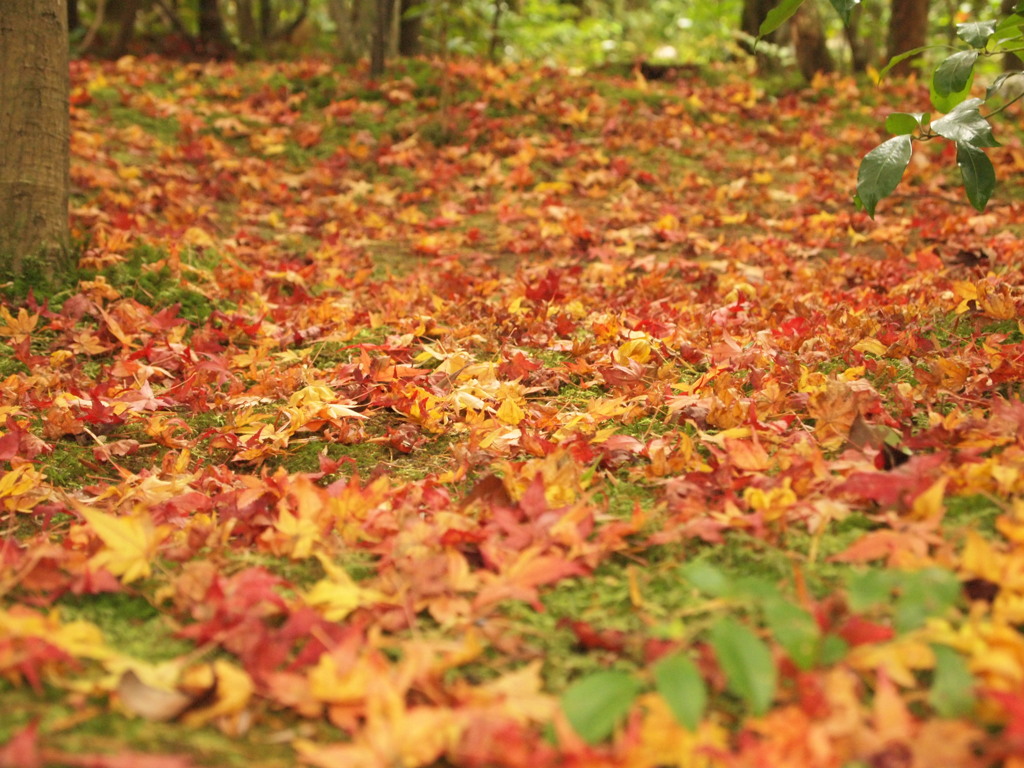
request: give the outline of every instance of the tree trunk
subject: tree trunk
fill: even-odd
[[[120,0],[118,13],[119,23],[116,35],[112,43],[110,51],[112,57],[119,58],[125,54],[134,36],[137,16],[139,11],[139,0]]]
[[[237,0],[236,5],[236,14],[238,38],[244,45],[251,46],[255,45],[258,41],[256,24],[252,6],[251,0]]]
[[[198,13],[198,43],[201,52],[206,55],[216,57],[221,57],[230,53],[233,47],[226,32],[217,0],[199,0]]]
[[[260,0],[260,27],[261,37],[264,41],[269,40],[272,34],[275,20],[273,12],[272,5],[270,0]]]
[[[37,276],[55,284],[71,270],[66,249],[69,238],[68,211],[69,181],[69,81],[67,11],[66,0],[3,0],[0,4],[0,269],[12,276]]]
[[[764,46],[755,46],[752,41],[758,37],[760,26],[767,16],[768,12],[778,4],[778,0],[744,0],[740,20],[740,31],[743,35],[739,42],[741,47],[749,54],[755,55],[758,71],[765,73],[777,69],[778,59],[766,53]],[[769,43],[776,44],[784,44],[788,25],[766,36]]]
[[[115,58],[124,54],[133,37],[139,8],[139,0],[98,0],[94,10],[92,22],[79,48],[79,55],[92,54]]]
[[[409,11],[422,5],[421,0],[400,0],[399,44],[398,48],[400,56],[416,56],[420,51],[420,38],[422,27],[422,10],[417,10],[413,15],[409,15]]]
[[[70,32],[78,30],[81,25],[81,21],[78,6],[78,0],[68,0],[68,27]]]
[[[869,65],[876,64],[879,48],[879,44],[876,31],[879,24],[879,14],[883,9],[879,3],[860,3],[852,10],[849,23],[844,28],[844,33],[850,49],[852,72],[864,73]]]
[[[292,45],[300,45],[302,41],[307,41],[311,37],[310,26],[306,23],[310,7],[310,0],[301,0],[299,9],[296,16],[292,18],[289,22],[273,33],[272,38],[285,40]]]
[[[834,63],[827,47],[826,38],[816,0],[806,0],[791,20],[791,34],[798,66],[805,79],[810,80],[815,74],[834,72]]]
[[[494,3],[494,8],[491,19],[490,37],[488,47],[488,59],[492,62],[496,62],[500,59],[499,51],[503,44],[501,36],[501,24],[503,12],[506,8],[505,3],[499,0]]]
[[[888,53],[890,58],[899,54],[924,45],[926,41],[928,22],[928,0],[892,0],[888,39]],[[908,75],[912,70],[913,61],[908,59],[898,64],[891,70],[894,75]]]
[[[392,22],[394,6],[394,0],[376,0],[376,15],[374,32],[371,49],[371,64],[370,73],[372,78],[378,78],[383,74],[388,51],[390,47]]]
[[[327,0],[329,13],[337,31],[338,57],[345,62],[355,62],[369,51],[373,35],[373,9],[369,8],[366,0]]]

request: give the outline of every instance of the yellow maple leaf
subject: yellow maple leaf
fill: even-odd
[[[288,510],[284,510],[280,513],[279,518],[274,527],[284,538],[290,549],[290,556],[294,559],[303,559],[309,557],[312,551],[312,546],[320,538],[320,526],[316,520],[308,517],[295,515]]]
[[[230,734],[238,730],[244,721],[241,717],[251,698],[255,687],[250,675],[242,669],[223,659],[217,659],[212,664],[189,669],[182,680],[190,688],[214,689],[217,695],[209,705],[189,711],[182,720],[187,726],[196,727],[216,720],[220,726]]]
[[[275,554],[287,553],[294,559],[305,559],[312,554],[313,546],[321,537],[323,529],[327,523],[323,502],[312,482],[300,476],[292,484],[291,495],[295,500],[294,510],[284,506],[284,501],[279,506],[279,516],[272,529],[267,529],[261,538],[269,543]]]
[[[12,512],[27,512],[31,510],[48,496],[49,492],[46,488],[44,475],[27,464],[22,464],[15,467],[10,471],[0,476],[0,508]]]
[[[652,352],[652,348],[648,339],[644,338],[635,338],[627,341],[620,345],[615,354],[615,359],[618,364],[626,364],[631,360],[641,364],[647,363],[651,356]]]
[[[340,567],[335,564],[322,554],[317,552],[317,557],[328,576],[316,583],[304,597],[307,604],[320,610],[329,621],[340,621],[358,608],[369,605],[390,602],[387,596],[377,590],[361,587]]]
[[[372,656],[362,656],[350,667],[341,669],[337,660],[329,653],[323,653],[317,663],[308,673],[309,693],[316,701],[331,705],[348,706],[361,706],[365,701],[369,681],[383,673],[379,665],[379,660]]]
[[[491,708],[518,722],[544,722],[553,717],[558,709],[558,701],[556,697],[543,691],[543,682],[541,676],[541,663],[539,659],[516,671],[508,673],[492,681],[476,686],[472,686],[466,683],[457,683],[459,694],[463,701],[477,710],[485,710]]]
[[[90,559],[90,565],[96,568],[105,568],[126,583],[150,576],[152,572],[151,561],[155,556],[161,542],[167,537],[167,527],[154,525],[148,515],[137,511],[132,515],[119,517],[95,510],[80,507],[78,510],[89,526],[104,543],[104,548]]]
[[[726,749],[729,737],[728,733],[722,725],[709,720],[700,723],[697,730],[693,732],[681,724],[669,707],[664,697],[656,692],[650,692],[641,697],[638,710],[643,713],[636,740],[637,744],[631,754],[634,765],[669,765],[681,768],[705,768],[716,763],[708,756]]]
[[[949,477],[942,477],[912,501],[911,517],[920,520],[936,517],[941,517],[945,511],[944,499],[946,487],[948,483]]]
[[[847,664],[854,669],[884,671],[893,682],[908,688],[914,686],[916,671],[930,669],[935,666],[935,655],[930,645],[917,636],[908,635],[884,644],[868,644],[856,646],[847,656]]]
[[[9,610],[0,610],[0,626],[7,637],[29,639],[36,638],[41,639],[63,650],[73,657],[107,661],[116,657],[117,653],[106,644],[101,630],[95,625],[82,619],[63,623],[57,610],[44,615],[25,606],[14,606]]]
[[[298,738],[293,744],[304,762],[316,766],[345,766],[349,768],[387,768],[391,766],[418,768],[435,764],[444,754],[458,743],[469,721],[465,712],[443,706],[407,706],[403,689],[386,674],[373,676],[367,681],[365,725],[351,742],[325,744]]]
[[[39,319],[39,314],[29,314],[25,308],[20,308],[16,318],[10,313],[6,307],[0,307],[0,319],[4,322],[0,327],[0,336],[7,337],[12,337],[12,341],[16,343],[21,341],[30,336],[35,329]]]
[[[520,406],[510,397],[503,400],[495,414],[498,420],[511,426],[516,426],[524,419],[526,414]]]

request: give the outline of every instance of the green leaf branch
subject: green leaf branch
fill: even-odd
[[[971,48],[950,53],[935,69],[930,81],[930,96],[933,107],[944,115],[931,122],[929,114],[898,112],[889,115],[885,123],[886,131],[895,135],[867,153],[862,160],[858,172],[855,204],[874,218],[879,202],[892,194],[901,182],[912,155],[913,142],[944,138],[956,146],[956,161],[968,201],[977,211],[983,211],[994,193],[996,182],[996,169],[984,149],[999,146],[989,120],[1024,98],[1024,88],[985,114],[981,113],[981,106],[1000,92],[1015,77],[1024,77],[1024,73],[1007,73],[999,76],[987,90],[985,99],[969,98],[973,87],[977,62],[982,58],[1024,51],[1024,17],[1014,13],[998,22],[994,20],[957,24],[956,36]],[[880,74],[880,79],[897,63],[934,47],[930,46],[909,51],[892,58]]]
[[[879,81],[897,64],[931,50],[947,48],[953,51],[936,66],[929,83],[930,99],[935,110],[946,114],[931,123],[925,113],[893,113],[886,119],[885,127],[894,136],[868,152],[859,166],[854,204],[873,218],[880,202],[894,192],[901,182],[912,156],[913,142],[942,138],[954,142],[961,179],[969,203],[979,211],[984,210],[994,192],[996,181],[995,168],[983,149],[998,146],[988,120],[1024,97],[1024,85],[1018,94],[985,115],[978,109],[985,100],[969,98],[974,85],[976,65],[983,58],[999,55],[1024,53],[1024,3],[1020,3],[1000,20],[973,21],[957,24],[955,30],[958,40],[970,47],[959,50],[952,46],[928,45],[903,52],[893,57],[878,74]],[[797,13],[804,0],[782,0],[767,15],[759,30],[760,39],[769,35]],[[829,0],[846,24],[859,0]],[[1024,77],[1023,72],[1001,75],[988,89],[986,99],[991,98],[1015,74]]]

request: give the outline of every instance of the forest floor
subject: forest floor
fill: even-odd
[[[762,83],[734,66],[659,81],[513,65],[399,63],[380,84],[320,61],[204,65],[133,58],[73,64],[73,224],[81,249],[81,277],[63,292],[0,304],[0,766],[523,766],[975,766],[1024,763],[1024,326],[1022,144],[1007,120],[991,153],[1002,182],[984,214],[965,204],[953,156],[930,144],[917,148],[904,186],[870,219],[852,206],[858,159],[879,141],[887,112],[924,108],[927,87],[823,78],[807,86]]]

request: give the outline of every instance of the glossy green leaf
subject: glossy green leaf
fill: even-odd
[[[1022,34],[1021,28],[1024,27],[1024,15],[1015,12],[1003,18],[997,25],[994,31],[994,36],[997,41],[1001,42],[1018,37]]]
[[[907,135],[916,133],[928,119],[928,113],[904,113],[893,113],[888,116],[885,123],[886,130],[895,135]]]
[[[987,88],[985,97],[986,101],[997,94],[1002,102],[1007,102],[1015,98],[1024,92],[1024,73],[1018,72],[1005,72],[997,76]]]
[[[588,743],[598,743],[611,735],[615,728],[625,717],[631,708],[640,689],[639,680],[624,672],[604,671],[591,674],[570,686],[561,697],[562,708],[569,722],[577,733]]]
[[[774,638],[798,667],[804,671],[814,667],[818,661],[821,632],[817,623],[809,612],[792,603],[781,599],[767,601],[762,607],[764,618]]]
[[[876,207],[879,201],[893,192],[898,185],[911,158],[912,149],[910,136],[896,136],[881,144],[866,155],[862,160],[858,172],[857,191],[856,200],[874,218]]]
[[[930,45],[928,46],[923,46],[912,49],[892,57],[879,73],[878,77],[880,81],[893,67],[906,60],[912,57],[920,54],[935,47]]]
[[[932,122],[931,127],[934,132],[955,142],[963,142],[979,148],[999,146],[994,138],[991,125],[979,112],[979,107],[983,103],[981,99],[973,98],[960,104],[948,114]]]
[[[968,199],[974,208],[979,211],[983,211],[994,190],[996,183],[995,171],[992,163],[984,151],[964,142],[957,142],[957,163],[960,168],[963,182]]]
[[[966,98],[973,83],[974,67],[979,55],[978,50],[969,50],[956,53],[948,57],[934,71],[931,83],[932,104],[940,111],[947,112]]]
[[[860,0],[829,0],[831,5],[838,13],[844,24],[849,24],[851,14],[854,8],[860,4]]]
[[[932,645],[936,660],[933,680],[928,699],[930,704],[942,718],[955,718],[968,716],[974,711],[976,700],[974,691],[975,681],[966,661],[961,654],[949,646],[939,645]]]
[[[762,38],[772,33],[793,16],[802,4],[804,0],[783,0],[769,12],[760,26],[758,34]]]
[[[696,665],[690,658],[680,653],[673,653],[659,660],[652,668],[656,690],[664,699],[678,722],[691,731],[696,730],[706,709],[708,697],[706,686]]]
[[[770,649],[753,631],[730,618],[724,618],[710,628],[709,639],[718,661],[725,675],[730,689],[743,700],[755,715],[764,714],[772,704],[777,684],[777,671]]]
[[[956,33],[958,37],[973,47],[979,49],[983,49],[995,31],[997,23],[994,19],[989,21],[961,23],[956,25]]]

